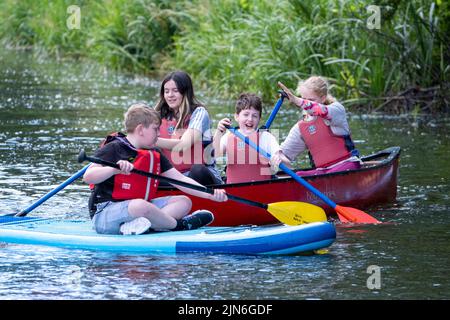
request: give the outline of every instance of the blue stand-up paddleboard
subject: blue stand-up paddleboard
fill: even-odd
[[[293,226],[280,225],[262,226],[216,227],[205,227],[195,230],[172,232],[154,232],[149,234],[128,236],[118,235],[102,235],[95,232],[90,221],[48,219],[29,217],[8,217],[0,221],[0,242],[53,246],[68,248],[118,252],[159,253],[203,252],[216,253],[245,254],[306,254],[330,246],[334,241],[336,236],[334,224],[326,222],[318,222]]]

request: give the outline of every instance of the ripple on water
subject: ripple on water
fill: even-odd
[[[448,159],[450,119],[442,117],[431,122],[427,119],[376,115],[349,117],[352,134],[361,153],[366,155],[393,145],[402,146],[397,202],[368,208],[367,212],[382,220],[383,224],[376,226],[337,226],[337,240],[330,248],[328,254],[313,256],[266,257],[198,254],[166,255],[130,255],[7,244],[0,243],[0,299],[409,299],[436,299],[449,298],[448,262],[450,173]],[[136,101],[148,101],[152,106],[158,97],[159,81],[146,78],[125,76],[84,64],[55,64],[50,61],[32,62],[29,56],[2,55],[0,73],[0,150],[0,212],[5,213],[16,212],[28,206],[83,167],[75,161],[80,147],[92,153],[105,135],[122,127],[122,115],[129,103]],[[90,190],[79,181],[68,187],[33,211],[30,216],[88,219],[87,202]],[[230,112],[229,102],[199,91],[200,97],[204,96],[213,123]],[[291,108],[281,109],[279,116],[280,139],[284,139],[292,126],[298,119],[298,111]],[[381,290],[367,289],[367,268],[373,265],[381,267]]]

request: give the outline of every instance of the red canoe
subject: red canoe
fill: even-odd
[[[397,185],[400,151],[400,147],[392,147],[362,158],[364,164],[361,169],[304,177],[304,179],[339,205],[354,207],[360,209],[372,205],[386,203],[395,201],[397,192]],[[254,182],[216,185],[212,187],[225,188],[227,193],[263,203],[271,203],[285,201],[295,201],[306,202],[321,206],[330,214],[335,212],[312,193],[290,177],[281,173],[277,179]],[[278,223],[274,216],[263,209],[253,207],[233,201],[219,203],[196,197],[191,197],[193,204],[193,210],[202,209],[208,209],[214,213],[215,219],[211,226],[260,225]],[[183,192],[171,187],[160,187],[156,196],[179,195]]]

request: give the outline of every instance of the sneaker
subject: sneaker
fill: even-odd
[[[144,233],[149,230],[150,226],[151,228],[151,223],[147,218],[143,217],[139,217],[129,222],[123,223],[120,227],[120,233],[124,235],[139,235]]]
[[[184,217],[181,220],[183,227],[186,230],[191,230],[199,228],[207,225],[213,222],[214,218],[214,216],[211,211],[205,210],[197,210],[191,214]]]

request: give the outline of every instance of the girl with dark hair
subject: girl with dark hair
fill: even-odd
[[[160,136],[156,144],[176,168],[185,175],[195,180],[204,185],[218,184],[222,183],[219,173],[216,168],[212,145],[211,122],[207,110],[195,97],[192,81],[189,75],[183,71],[174,71],[167,75],[163,80],[160,89],[160,98],[154,109],[160,114],[162,121],[160,129]]]

